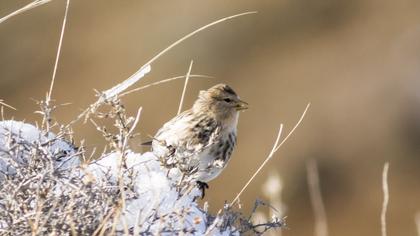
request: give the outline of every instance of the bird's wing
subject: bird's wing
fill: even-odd
[[[196,124],[197,128],[192,133],[191,138],[186,139],[186,145],[187,153],[189,153],[189,156],[198,154],[204,151],[209,148],[220,140],[221,128],[215,121],[210,119],[211,120],[205,121],[205,120]]]
[[[208,148],[219,140],[221,131],[220,126],[215,120],[209,117],[204,114],[200,116],[195,115],[189,110],[183,113],[182,113],[166,123],[157,133],[153,141],[153,151],[160,157],[164,156],[167,157],[171,155],[175,155],[179,158],[187,158],[202,152]]]

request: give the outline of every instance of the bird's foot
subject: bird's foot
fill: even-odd
[[[199,181],[197,181],[197,185],[198,187],[202,192],[201,199],[203,199],[205,195],[205,190],[208,189],[209,189],[209,185],[207,183]]]

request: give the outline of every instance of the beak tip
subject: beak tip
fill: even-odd
[[[249,109],[249,104],[247,102],[241,101],[240,101],[237,107],[238,112],[239,111]]]

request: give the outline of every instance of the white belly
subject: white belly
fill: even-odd
[[[200,160],[197,173],[194,174],[196,179],[199,181],[204,182],[208,182],[212,180],[218,176],[223,170],[226,166],[227,164],[227,160],[226,162],[219,160],[215,160],[215,157],[212,155],[208,155],[208,151],[207,151],[198,156],[197,158],[201,159]]]

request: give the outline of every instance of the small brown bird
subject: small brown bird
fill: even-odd
[[[192,108],[178,115],[169,121],[157,132],[152,143],[152,150],[155,155],[165,162],[166,166],[171,165],[178,168],[184,172],[189,173],[192,178],[197,181],[204,194],[204,189],[208,187],[207,182],[217,177],[226,166],[229,160],[236,143],[237,131],[237,125],[240,111],[248,108],[248,104],[240,99],[229,85],[219,84],[205,91],[200,91],[199,95]]]

